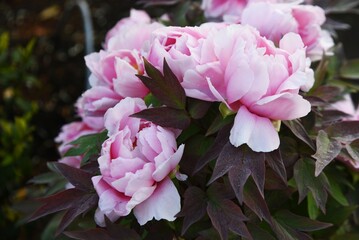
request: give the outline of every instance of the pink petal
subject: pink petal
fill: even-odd
[[[169,159],[158,166],[156,166],[156,170],[154,172],[152,176],[155,181],[159,182],[163,180],[171,171],[175,169],[182,157],[184,149],[184,144],[180,145],[178,149]]]
[[[154,218],[157,220],[164,219],[171,221],[175,221],[175,216],[180,210],[180,197],[178,192],[175,186],[169,178],[167,177],[159,184],[151,196],[145,201],[138,205],[134,209],[134,214],[138,221],[140,225],[143,225]]]
[[[310,112],[311,108],[310,103],[301,96],[297,94],[285,93],[266,97],[260,100],[250,107],[250,111],[256,114],[270,119],[277,120],[290,120],[298,118],[305,116]]]
[[[269,152],[274,150],[279,147],[279,137],[270,120],[271,119],[260,117],[252,113],[244,106],[242,106],[237,113],[234,123],[230,133],[230,142],[236,147],[246,143],[253,151],[260,152]]]
[[[247,63],[243,61],[242,62],[238,62],[238,65],[232,64],[229,65],[226,71],[227,79],[228,79],[227,92],[227,97],[228,101],[230,104],[236,101],[241,99],[250,89],[251,88],[254,81],[254,74],[248,63]],[[231,72],[230,74],[227,72]]]

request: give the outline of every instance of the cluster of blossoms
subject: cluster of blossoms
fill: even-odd
[[[185,96],[209,102],[220,102],[222,106],[235,116],[229,139],[232,145],[236,147],[246,144],[255,152],[269,152],[278,148],[280,144],[279,136],[273,122],[296,119],[307,115],[311,109],[311,104],[300,95],[300,91],[308,91],[314,84],[314,73],[310,67],[311,61],[318,60],[333,44],[332,38],[321,27],[325,19],[323,9],[309,5],[301,5],[297,2],[274,1],[204,0],[202,5],[206,17],[219,19],[223,17],[224,22],[208,22],[196,27],[167,27],[157,22],[153,22],[145,12],[132,10],[130,17],[123,19],[107,34],[103,50],[86,56],[86,64],[91,71],[90,81],[91,87],[81,97],[76,104],[78,113],[82,121],[66,125],[57,139],[61,144],[59,149],[62,156],[69,149],[68,143],[81,136],[106,130],[109,136],[102,145],[101,155],[98,159],[100,174],[91,178],[99,198],[98,207],[95,218],[97,225],[104,226],[105,216],[115,222],[119,217],[128,215],[132,210],[141,226],[153,218],[173,221],[180,210],[180,196],[172,180],[176,177],[180,180],[185,179],[177,170],[185,148],[184,144],[177,146],[176,140],[181,130],[162,127],[147,120],[131,117],[135,113],[148,108],[143,99],[151,92],[136,75],[146,75],[143,57],[162,72],[164,58],[185,91]],[[80,167],[81,157],[64,157],[60,161],[75,167]]]

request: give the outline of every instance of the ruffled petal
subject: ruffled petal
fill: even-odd
[[[175,221],[175,216],[180,210],[180,197],[178,192],[175,186],[171,180],[167,177],[159,184],[151,196],[145,201],[138,205],[134,209],[134,214],[138,221],[140,225],[143,225],[154,218],[157,220],[164,219],[171,221]]]

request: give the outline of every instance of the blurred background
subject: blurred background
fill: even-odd
[[[33,211],[36,206],[28,200],[37,196],[45,191],[38,186],[32,186],[31,182],[41,183],[45,178],[30,179],[46,171],[46,161],[56,161],[59,157],[54,139],[58,134],[62,125],[75,120],[74,104],[86,87],[86,67],[84,61],[86,50],[83,17],[77,3],[82,1],[69,0],[65,1],[61,0],[15,0],[7,1],[1,0],[0,5],[0,225],[1,239],[52,239],[53,228],[48,224],[46,218],[24,225],[26,215]],[[138,1],[130,0],[113,1],[107,0],[88,0],[94,34],[94,51],[99,50],[106,33],[118,20],[128,15],[131,8],[144,8]],[[347,59],[359,58],[359,9],[355,8],[343,11],[330,11],[329,7],[327,28],[336,28],[336,41],[343,43],[343,53]],[[178,3],[173,7],[180,6],[184,1],[158,1],[144,1],[147,2],[164,2],[168,4]],[[335,1],[313,1],[326,7]],[[149,8],[152,17],[159,14]]]

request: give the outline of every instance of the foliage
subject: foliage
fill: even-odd
[[[26,46],[22,47],[21,46],[15,47],[10,46],[9,33],[5,32],[0,35],[0,133],[0,165],[0,199],[1,205],[0,216],[0,227],[3,228],[11,223],[12,227],[19,217],[16,211],[11,208],[10,202],[14,200],[18,201],[25,197],[26,191],[20,187],[25,179],[31,176],[33,163],[32,159],[33,137],[34,128],[32,120],[37,111],[37,105],[35,101],[29,100],[28,95],[38,87],[39,83],[37,79],[32,73],[35,66],[35,62],[32,53],[35,44],[35,40],[30,41]]]

